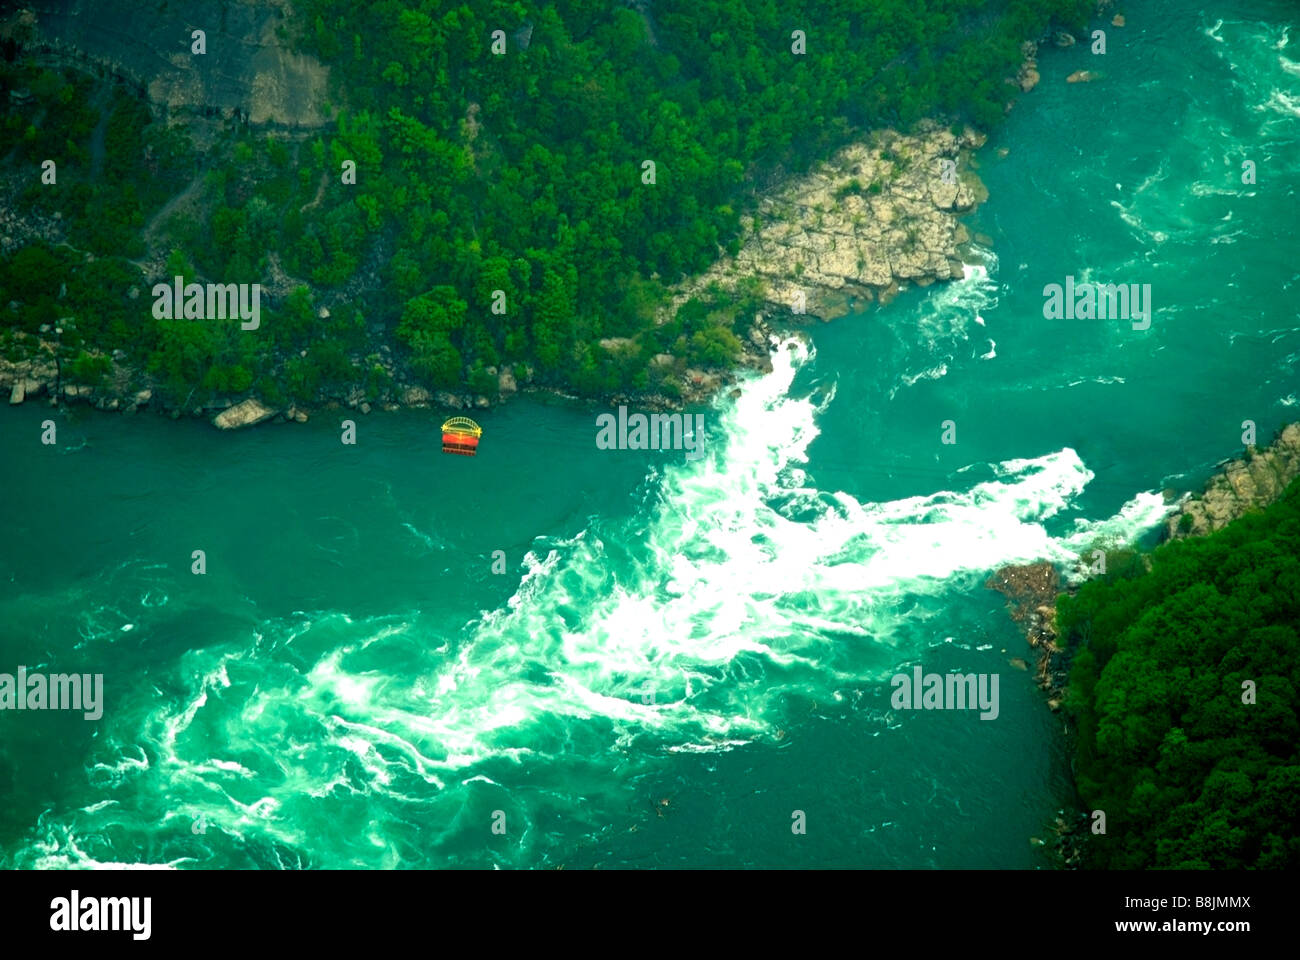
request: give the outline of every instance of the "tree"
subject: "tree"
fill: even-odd
[[[550,373],[556,372],[571,346],[575,318],[574,291],[576,284],[576,272],[570,268],[565,275],[548,268],[544,274],[542,288],[537,298],[533,324],[533,339],[539,363],[543,370]]]
[[[1300,632],[1300,481],[1266,510],[1240,518],[1209,537],[1173,540],[1150,553],[1150,570],[1139,556],[1106,567],[1109,571],[1058,602],[1058,626],[1073,646],[1087,642],[1073,657],[1066,705],[1078,723],[1076,768],[1079,791],[1090,808],[1108,811],[1108,837],[1087,847],[1090,863],[1096,867],[1230,869],[1295,867],[1300,864],[1299,805],[1293,790],[1300,781]],[[1253,690],[1251,702],[1245,698],[1247,681]]]

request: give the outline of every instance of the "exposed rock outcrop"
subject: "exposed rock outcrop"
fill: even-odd
[[[1056,643],[1057,635],[1055,622],[1057,598],[1060,592],[1060,577],[1054,564],[1044,561],[1026,565],[1010,565],[999,570],[987,580],[985,586],[1003,593],[1011,603],[1011,618],[1022,627],[1030,644],[1038,653],[1036,676],[1039,684],[1049,695],[1049,705],[1054,710],[1058,709],[1063,699],[1063,691],[1068,678],[1068,666],[1064,652]]]
[[[0,356],[0,388],[10,389],[10,403],[18,404],[43,392],[48,384],[52,393],[58,376],[57,367],[53,359],[53,343],[41,340],[35,349],[40,351],[30,358],[13,363]]]
[[[907,136],[892,130],[877,131],[868,142],[850,145],[811,172],[759,201],[757,216],[741,218],[744,243],[736,256],[722,259],[702,275],[678,287],[674,308],[714,284],[729,292],[751,277],[764,281],[764,297],[779,315],[802,312],[827,319],[847,314],[854,304],[887,295],[900,283],[950,279],[963,277],[962,251],[970,237],[955,215],[970,211],[987,197],[987,191],[972,172],[962,168],[965,152],[983,145],[986,137],[968,127],[959,134],[932,122],[921,125],[916,135]]]
[[[215,416],[212,421],[217,428],[225,430],[254,425],[275,416],[277,411],[267,406],[256,398],[251,397],[228,408]]]
[[[1008,81],[1018,86],[1021,91],[1027,92],[1033,89],[1041,79],[1037,69],[1037,44],[1031,41],[1027,41],[1022,45],[1021,52],[1024,59],[1016,78]]]
[[[431,398],[429,391],[422,387],[416,386],[411,386],[404,390],[402,396],[402,401],[405,405],[413,407],[423,407],[429,405]]]
[[[131,81],[170,111],[202,115],[212,110],[245,117],[253,124],[295,128],[314,128],[329,123],[328,68],[312,56],[293,50],[288,3],[278,0],[230,3],[209,8],[202,4],[183,5],[169,15],[159,14],[157,6],[126,0],[49,0],[35,6],[35,43],[72,60],[90,60]],[[203,53],[197,53],[193,30],[203,30]]]
[[[1231,461],[1207,483],[1203,495],[1185,500],[1166,520],[1166,537],[1199,536],[1215,532],[1250,511],[1264,508],[1276,500],[1300,474],[1300,421],[1282,428],[1272,444],[1262,450],[1249,446],[1244,457]],[[992,575],[985,585],[1006,595],[1011,603],[1011,618],[1023,627],[1030,645],[1039,651],[1038,674],[1039,684],[1049,693],[1049,706],[1058,709],[1068,677],[1068,658],[1064,649],[1057,646],[1056,604],[1062,590],[1057,569],[1051,562],[1043,561],[1035,564],[1006,566]]]
[[[1284,427],[1269,446],[1261,450],[1254,446],[1246,447],[1245,457],[1229,461],[1221,472],[1210,479],[1201,495],[1184,501],[1178,510],[1167,519],[1167,534],[1170,538],[1204,535],[1216,531],[1246,513],[1266,506],[1273,502],[1300,473],[1300,421]]]

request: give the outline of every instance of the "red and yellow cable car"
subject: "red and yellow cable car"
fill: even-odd
[[[442,452],[467,456],[475,456],[482,429],[476,422],[464,417],[452,417],[442,424]]]

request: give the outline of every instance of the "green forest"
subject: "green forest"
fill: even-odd
[[[0,128],[7,166],[32,171],[16,204],[21,215],[62,220],[67,244],[31,243],[0,262],[0,354],[14,361],[33,348],[29,334],[62,320],[57,349],[65,373],[92,383],[106,374],[111,350],[146,372],[166,396],[185,397],[254,390],[272,402],[313,401],[330,385],[361,382],[370,398],[384,395],[395,363],[428,387],[496,395],[495,369],[504,363],[526,364],[543,383],[591,396],[618,389],[675,394],[682,366],[721,367],[734,361],[760,293],[693,301],[659,324],[667,287],[740,247],[740,216],[768,183],[801,170],[866,131],[937,115],[988,129],[1003,115],[1022,40],[1039,36],[1049,24],[1080,30],[1092,8],[1091,0],[745,0],[670,0],[653,4],[477,2],[302,0],[285,41],[330,65],[334,125],[302,140],[229,120],[200,147],[184,123],[169,123],[123,85],[46,67],[10,44],[0,65],[0,99],[19,91]],[[257,335],[240,335],[237,326],[152,318],[148,290],[159,279],[265,283],[273,268],[298,283],[296,291],[273,299]],[[158,217],[170,197],[197,190],[205,217]],[[58,160],[57,185],[41,183],[41,162]],[[676,368],[650,365],[659,352],[679,358]],[[804,32],[807,53],[792,53],[795,31]],[[355,165],[355,184],[343,181],[348,161]]]
[[[1106,813],[1106,833],[1090,836],[1085,848],[1088,865],[1099,868],[1260,869],[1295,868],[1300,862],[1300,494],[1299,480],[1274,504],[1205,537],[1172,540],[1146,555],[1130,551],[1109,555],[1108,574],[1085,584],[1075,596],[1060,598],[1057,625],[1076,647],[1066,702],[1078,725],[1076,780],[1087,810]]]

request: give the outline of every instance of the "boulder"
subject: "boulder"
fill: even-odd
[[[517,392],[518,388],[516,379],[512,371],[509,367],[505,367],[501,371],[498,377],[498,389],[501,394],[507,394]]]
[[[22,403],[25,398],[25,383],[21,380],[17,380],[12,387],[9,401],[11,405],[17,405]]]
[[[251,397],[215,415],[212,421],[217,428],[222,430],[235,429],[260,423],[275,416],[276,411],[255,398]]]
[[[1085,70],[1081,70],[1070,74],[1066,79],[1068,83],[1079,83],[1090,82],[1098,78],[1098,74]]]
[[[427,406],[430,401],[430,395],[428,390],[418,386],[407,387],[403,392],[402,397],[402,402],[408,406]]]

